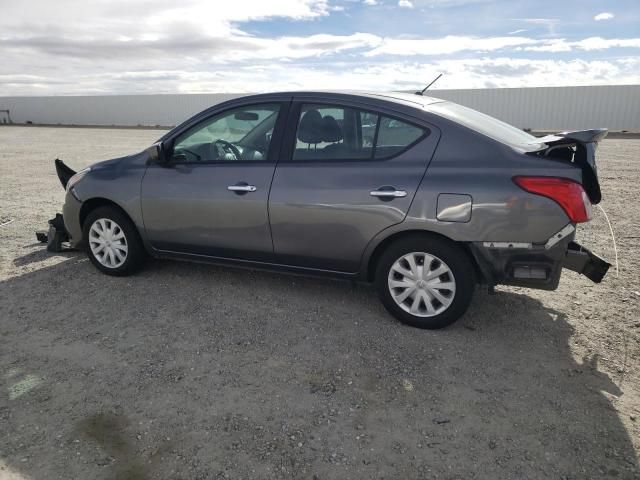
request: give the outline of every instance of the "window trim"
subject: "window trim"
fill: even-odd
[[[166,143],[169,160],[166,166],[170,167],[176,165],[191,165],[195,166],[208,165],[256,165],[275,164],[278,160],[278,155],[281,150],[289,109],[290,111],[291,101],[281,99],[269,100],[264,100],[260,101],[233,105],[229,105],[225,108],[212,112],[208,115],[198,119],[176,132]],[[265,159],[261,160],[217,160],[195,161],[172,161],[171,157],[173,154],[175,142],[179,137],[193,128],[217,116],[236,110],[244,108],[250,108],[259,105],[279,105],[278,117],[275,122],[271,141]]]
[[[283,136],[283,158],[278,162],[297,164],[320,163],[353,163],[387,161],[395,158],[403,154],[428,137],[432,134],[433,128],[415,122],[398,115],[387,113],[370,106],[353,102],[343,102],[333,99],[311,98],[295,98],[290,106],[287,124],[287,130]],[[378,119],[370,158],[336,159],[293,159],[297,142],[297,132],[303,105],[315,105],[342,108],[349,108],[377,115]],[[375,157],[376,146],[381,117],[387,117],[413,126],[422,130],[423,134],[415,140],[396,153],[383,157]]]

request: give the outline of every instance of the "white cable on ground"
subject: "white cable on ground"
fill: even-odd
[[[604,215],[609,227],[611,235],[613,242],[614,251],[615,255],[616,275],[617,279],[619,275],[619,269],[618,256],[617,249],[614,232],[613,231],[612,226],[610,222],[607,214],[603,208],[600,204],[596,204],[600,209]]]

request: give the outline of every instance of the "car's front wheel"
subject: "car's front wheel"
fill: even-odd
[[[121,276],[132,274],[140,268],[145,260],[146,254],[136,228],[129,218],[116,208],[106,206],[97,208],[89,213],[83,225],[83,234],[86,246],[87,254],[92,263],[102,272],[110,275]]]
[[[475,284],[475,275],[473,267],[466,253],[457,245],[436,237],[417,235],[401,239],[391,244],[381,256],[378,262],[375,281],[378,294],[385,308],[402,322],[418,328],[433,329],[443,328],[455,322],[466,310],[470,304]]]

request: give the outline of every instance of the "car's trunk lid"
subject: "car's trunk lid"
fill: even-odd
[[[546,147],[531,153],[553,159],[571,163],[582,170],[582,184],[592,204],[598,204],[601,200],[601,192],[598,178],[596,161],[595,157],[598,143],[608,134],[608,129],[592,129],[588,130],[562,132],[549,135],[536,139],[539,143],[543,143]]]

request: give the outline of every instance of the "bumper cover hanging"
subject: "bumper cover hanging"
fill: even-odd
[[[595,283],[600,283],[606,274],[611,264],[600,258],[587,249],[576,242],[570,242],[568,246],[564,262],[563,267],[584,275]]]
[[[70,250],[62,244],[69,241],[69,237],[64,225],[63,214],[57,214],[54,218],[48,221],[49,227],[47,231],[36,231],[36,237],[39,242],[43,243],[47,243],[47,250],[51,252],[60,252],[64,250]]]

